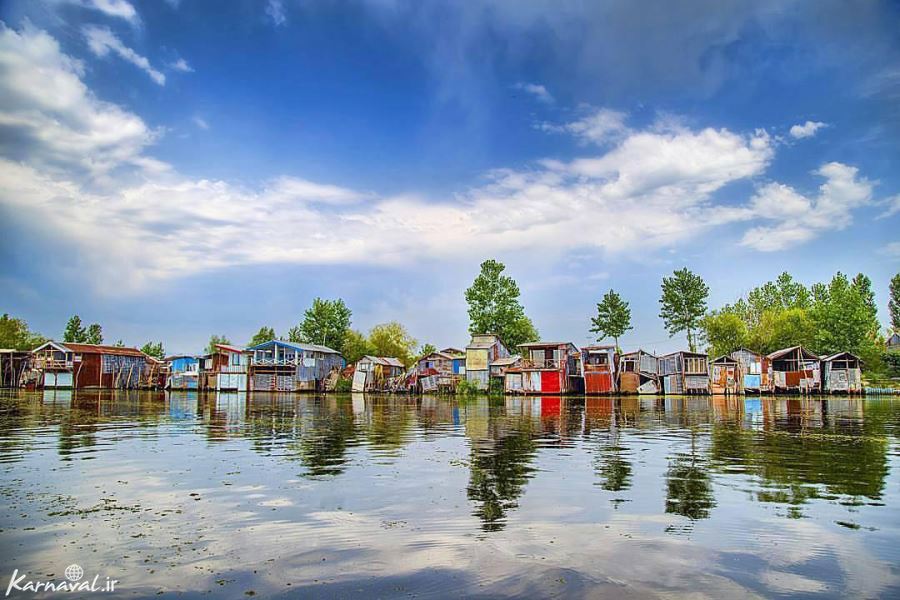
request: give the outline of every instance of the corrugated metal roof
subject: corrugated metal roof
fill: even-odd
[[[826,357],[822,357],[824,358],[820,359],[826,362],[829,362],[838,358],[845,355],[849,356],[856,359],[856,360],[861,361],[859,357],[852,353],[846,351],[842,351]]]
[[[532,342],[520,344],[519,343],[518,347],[523,347],[527,348],[532,347],[547,347],[570,346],[575,346],[570,342],[560,342],[552,341],[546,342],[540,341],[542,342]]]
[[[508,366],[512,365],[521,360],[521,356],[515,355],[513,356],[505,357],[494,360],[491,364],[491,366]]]
[[[98,354],[128,356],[143,357],[146,355],[136,348],[119,347],[107,345],[99,345],[75,343],[64,343],[63,346],[76,353],[85,354],[89,354],[94,353]]]
[[[380,357],[369,355],[365,355],[362,360],[367,359],[371,362],[379,364],[386,366],[405,368],[405,365],[398,359],[394,357]]]
[[[737,361],[728,355],[722,355],[710,361],[712,364],[725,363],[725,362],[729,363],[738,364]]]
[[[254,346],[248,347],[247,350],[254,350],[263,349],[270,346],[277,345],[285,346],[297,350],[318,352],[330,354],[340,354],[338,351],[322,345],[304,343],[292,342],[281,340],[271,340]]]
[[[215,344],[215,347],[222,349],[229,352],[238,353],[243,353],[247,350],[238,347],[226,344]]]
[[[781,357],[797,350],[801,350],[801,353],[808,357],[818,359],[819,357],[813,353],[806,349],[801,346],[794,346],[786,348],[771,353],[766,357],[771,360],[776,360]]]

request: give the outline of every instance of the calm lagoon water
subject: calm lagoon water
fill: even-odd
[[[231,597],[604,597],[900,597],[900,399],[672,398],[511,398],[498,400],[351,396],[54,392],[7,392],[0,397],[0,545],[2,594],[14,568],[36,580],[62,580],[67,565],[80,564],[87,579],[95,574],[120,580],[113,597],[164,595]]]

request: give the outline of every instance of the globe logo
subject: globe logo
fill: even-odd
[[[73,582],[77,582],[83,577],[84,573],[83,569],[77,564],[71,564],[66,568],[64,572],[65,576],[69,581]]]

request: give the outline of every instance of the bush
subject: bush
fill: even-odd
[[[464,396],[472,396],[476,395],[480,393],[476,385],[470,382],[466,379],[461,379],[458,383],[456,389],[456,394]]]
[[[334,392],[350,392],[352,389],[352,379],[339,379],[335,385]]]

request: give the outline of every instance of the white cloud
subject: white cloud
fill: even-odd
[[[900,241],[895,242],[890,242],[884,246],[879,250],[879,253],[887,256],[893,258],[900,258]]]
[[[73,4],[89,9],[98,11],[108,16],[125,20],[133,24],[137,24],[140,20],[138,13],[132,4],[126,0],[56,0],[64,3]]]
[[[179,59],[169,64],[170,68],[176,71],[183,72],[193,72],[194,70],[185,59],[179,57]]]
[[[597,155],[568,161],[545,161],[523,170],[499,169],[491,173],[487,183],[451,198],[435,200],[409,195],[386,197],[284,175],[251,188],[224,181],[192,179],[143,152],[155,137],[139,117],[95,98],[80,80],[82,65],[64,55],[52,37],[31,28],[18,32],[0,29],[0,97],[6,99],[0,111],[0,127],[29,143],[5,146],[0,164],[0,202],[29,222],[70,243],[87,262],[96,286],[109,291],[135,289],[156,281],[230,266],[272,263],[317,264],[408,264],[426,260],[452,261],[511,251],[550,260],[578,250],[646,254],[695,237],[725,223],[778,221],[749,231],[744,244],[765,250],[801,241],[849,222],[851,209],[868,201],[872,187],[850,167],[832,162],[818,171],[827,180],[813,201],[778,183],[761,188],[747,205],[720,204],[713,195],[727,185],[761,175],[774,155],[774,143],[763,130],[748,134],[713,128],[694,130],[678,125],[621,131],[619,141]]]
[[[815,172],[826,180],[820,187],[818,195],[812,198],[801,195],[789,186],[773,183],[761,187],[751,200],[746,217],[774,222],[770,224],[754,227],[745,233],[741,244],[763,251],[776,251],[791,247],[812,239],[823,232],[841,230],[852,224],[854,210],[869,203],[872,196],[873,184],[864,178],[859,178],[857,168],[832,161]]]
[[[534,96],[538,100],[544,103],[551,104],[554,102],[554,97],[549,92],[544,85],[539,84],[519,82],[513,86],[516,89],[524,91]]]
[[[560,125],[545,122],[538,125],[539,129],[552,133],[560,133],[574,135],[583,142],[588,142],[600,145],[620,140],[631,131],[626,125],[627,113],[604,108],[591,108],[589,113],[577,120]]]
[[[19,33],[0,24],[0,95],[4,99],[0,107],[0,147],[4,156],[22,160],[44,168],[74,168],[76,175],[100,176],[125,163],[135,163],[141,156],[142,150],[155,139],[156,133],[150,130],[140,118],[112,104],[97,99],[81,80],[84,65],[62,53],[55,39],[27,24]]]
[[[276,26],[283,26],[286,22],[286,16],[282,0],[268,0],[268,1],[265,11],[266,14]]]
[[[877,219],[883,219],[891,217],[900,213],[900,193],[883,201],[881,204],[887,207],[882,213],[878,215]]]
[[[804,123],[792,126],[789,131],[790,135],[796,139],[800,139],[814,136],[817,132],[820,129],[827,126],[824,122],[814,122],[809,120]]]
[[[201,117],[195,116],[192,120],[195,125],[200,128],[204,130],[209,130],[209,125],[207,121]]]
[[[120,39],[108,28],[88,24],[81,29],[91,51],[98,57],[105,57],[113,50],[119,57],[131,63],[147,73],[153,81],[160,85],[165,85],[165,75],[152,67],[147,58],[140,55],[130,48],[124,45]]]

